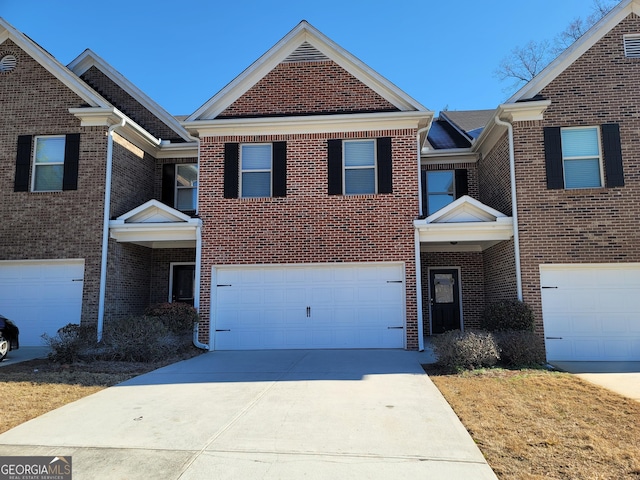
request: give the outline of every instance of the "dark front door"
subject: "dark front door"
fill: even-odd
[[[431,269],[429,277],[432,333],[437,334],[452,330],[461,329],[460,314],[460,303],[458,270],[454,269]]]
[[[174,265],[173,268],[172,291],[172,302],[182,302],[194,305],[194,291],[195,269],[195,265]]]

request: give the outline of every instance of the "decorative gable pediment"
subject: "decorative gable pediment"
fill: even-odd
[[[481,222],[494,222],[501,218],[506,218],[506,215],[470,197],[465,195],[426,218],[424,223],[458,223]]]
[[[136,223],[165,223],[188,222],[192,218],[156,200],[151,200],[120,216],[115,219],[121,223],[127,224]]]

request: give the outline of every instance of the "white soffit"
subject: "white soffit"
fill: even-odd
[[[285,61],[305,43],[343,68],[402,111],[428,111],[425,107],[327,37],[307,22],[303,20],[290,32],[230,83],[187,118],[186,123],[198,120],[210,120],[216,117],[279,64]]]

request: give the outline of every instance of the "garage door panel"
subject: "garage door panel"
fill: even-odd
[[[583,264],[579,265],[540,265],[540,274],[542,290],[542,308],[548,361],[640,361],[640,264]]]
[[[282,348],[401,348],[404,344],[404,330],[389,331],[388,326],[404,326],[404,284],[387,282],[402,280],[403,268],[401,264],[389,265],[359,265],[341,264],[334,266],[322,266],[308,265],[276,267],[220,267],[216,272],[217,285],[229,285],[216,288],[214,324],[216,332],[213,341],[215,349]],[[231,316],[230,310],[237,312]]]
[[[42,334],[55,335],[58,329],[69,323],[80,323],[83,290],[84,260],[70,260],[50,261],[0,261],[0,313],[15,321],[20,330],[20,344],[26,346],[43,345]]]

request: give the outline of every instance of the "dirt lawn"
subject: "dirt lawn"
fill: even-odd
[[[470,433],[499,479],[640,479],[640,403],[586,382],[570,374],[537,370],[510,371],[497,369],[457,374],[443,374],[428,364],[425,369]]]

